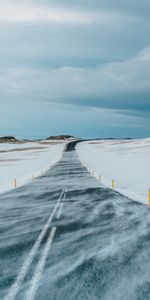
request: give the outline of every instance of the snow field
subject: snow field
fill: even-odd
[[[0,144],[0,193],[6,192],[14,188],[15,183],[14,181],[16,178],[17,187],[21,186],[28,183],[35,178],[40,176],[48,171],[48,169],[52,167],[56,162],[60,160],[65,146],[66,142],[62,141],[59,143],[51,142],[44,142],[40,143],[36,142],[32,142],[20,144]]]
[[[115,190],[123,194],[132,199],[143,203],[148,205],[148,194],[150,187],[150,138],[145,139],[133,140],[98,140],[80,143],[76,147],[79,158],[88,169],[97,179],[101,179],[101,183],[110,188],[112,188],[112,180],[116,181],[115,182]],[[102,178],[98,178],[99,175]]]

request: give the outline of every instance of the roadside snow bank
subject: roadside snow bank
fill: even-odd
[[[148,204],[148,191],[150,187],[150,138],[145,139],[133,140],[105,140],[84,142],[77,145],[77,152],[81,161],[84,162],[85,166],[90,169],[94,169],[94,175],[96,176],[101,175],[101,183],[111,188],[112,179],[116,180],[115,181],[115,190],[129,197],[134,200],[147,204]]]
[[[58,142],[52,141],[54,142],[47,142],[44,141],[40,142],[29,142],[21,144],[0,144],[0,193],[2,193],[11,190],[13,187],[13,180],[16,179],[17,183],[17,188],[31,181],[32,177],[36,177],[40,176],[46,172],[53,165],[61,158],[66,142],[62,141]]]

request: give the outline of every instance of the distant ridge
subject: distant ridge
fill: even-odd
[[[18,143],[33,142],[41,141],[44,139],[35,139],[29,140],[31,139],[22,139],[20,140],[13,136],[1,136],[0,139],[0,143]],[[72,139],[76,138],[70,135],[59,135],[57,136],[50,136],[44,140],[62,140]]]
[[[0,137],[0,143],[21,143],[21,141],[20,141],[14,137],[12,136],[3,136],[5,137]]]
[[[70,135],[59,135],[57,136],[51,136],[46,139],[47,140],[64,140],[72,138],[76,138]]]

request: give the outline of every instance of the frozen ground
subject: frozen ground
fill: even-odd
[[[31,181],[32,177],[38,177],[44,173],[54,164],[61,158],[66,142],[62,141],[42,141],[38,142],[30,142],[19,144],[0,144],[0,194],[13,188],[13,180],[16,179],[17,181],[17,186],[21,186]]]
[[[150,187],[150,138],[146,139],[132,140],[109,140],[91,141],[78,144],[76,148],[80,159],[83,161],[86,167],[94,169],[94,176],[101,175],[101,179],[103,184],[111,188],[111,182],[113,178],[115,181],[115,189],[136,201],[139,201],[146,204],[148,203],[148,191]]]

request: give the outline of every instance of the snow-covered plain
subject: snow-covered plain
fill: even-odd
[[[14,178],[17,182],[17,188],[31,181],[35,177],[41,176],[43,174],[53,165],[61,158],[64,148],[66,144],[66,141],[40,141],[38,142],[29,142],[18,144],[0,144],[0,193],[2,193],[11,190],[13,187]]]
[[[98,140],[80,143],[77,146],[77,152],[81,161],[83,162],[86,167],[93,170],[93,174],[96,176],[101,175],[101,183],[111,188],[112,180],[113,178],[115,181],[115,190],[129,197],[134,200],[144,203],[144,204],[148,204],[148,191],[150,188],[150,137],[145,139],[127,140]]]

